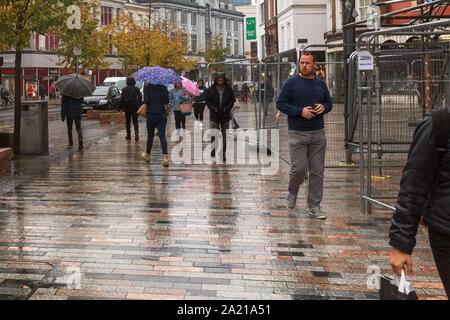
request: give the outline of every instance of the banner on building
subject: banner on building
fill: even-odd
[[[250,41],[255,40],[256,40],[256,18],[254,17],[250,17],[246,18],[246,40]]]

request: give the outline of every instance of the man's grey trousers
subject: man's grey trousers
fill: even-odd
[[[309,180],[307,204],[309,208],[314,207],[319,207],[322,200],[323,194],[324,165],[325,161],[326,142],[325,129],[310,131],[301,131],[289,130],[289,146],[291,163],[289,187],[289,193],[297,197],[300,186],[304,181],[307,173],[309,170]]]

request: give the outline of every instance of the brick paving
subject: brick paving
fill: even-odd
[[[259,166],[221,165],[172,165],[168,168],[162,168],[159,144],[155,139],[155,150],[149,166],[138,157],[145,148],[145,138],[138,143],[124,141],[125,130],[119,125],[100,126],[96,121],[83,121],[87,149],[81,153],[65,150],[65,131],[63,123],[51,121],[50,157],[32,157],[15,161],[13,168],[16,175],[2,178],[0,185],[0,299],[7,299],[252,299],[377,299],[377,292],[366,287],[368,265],[378,265],[383,273],[391,274],[388,262],[388,243],[389,213],[379,211],[369,215],[361,214],[359,208],[358,168],[335,168],[326,170],[323,206],[329,217],[324,221],[311,220],[304,209],[305,187],[301,191],[298,210],[287,210],[285,201],[289,166],[283,161],[276,176],[261,176]],[[415,274],[413,279],[420,299],[443,299],[445,294],[435,269],[425,232],[420,230],[414,258]],[[79,286],[66,284],[72,269],[81,271]],[[188,117],[187,127],[192,128],[193,117]],[[281,141],[286,141],[286,128],[281,133]],[[168,127],[173,127],[172,116]]]

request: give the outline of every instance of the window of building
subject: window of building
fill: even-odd
[[[236,6],[245,5],[251,5],[251,0],[235,0],[235,4]]]
[[[239,40],[235,39],[234,42],[234,55],[237,56],[239,55]]]
[[[112,9],[111,7],[101,6],[101,25],[108,25],[112,23]]]
[[[59,39],[57,39],[54,35],[50,35],[49,34],[45,35],[45,50],[49,51],[53,51],[59,48]]]
[[[181,22],[183,25],[187,25],[188,17],[187,12],[185,11],[181,11]]]
[[[368,9],[369,5],[374,1],[370,0],[359,0],[360,19],[363,20],[368,18]]]
[[[218,30],[221,31],[223,28],[223,20],[222,18],[218,18],[218,28],[219,26]]]
[[[265,23],[265,18],[266,12],[265,12],[266,10],[265,3],[261,3],[260,5],[259,12],[260,10],[261,23]]]
[[[174,23],[178,22],[177,21],[177,19],[176,14],[177,14],[176,10],[171,10],[170,13],[170,21]]]
[[[197,53],[197,36],[196,34],[192,34],[191,37],[191,50],[193,53]]]
[[[230,19],[226,19],[226,30],[229,31],[231,30],[231,20]]]
[[[113,54],[113,50],[112,39],[112,35],[110,35],[112,34],[108,35],[109,46],[108,50],[108,54],[111,54],[109,55]]]
[[[236,20],[235,19],[233,26],[234,32],[238,32],[238,28],[239,22]]]
[[[292,45],[291,29],[291,24],[289,23],[287,23],[287,45],[289,47],[285,49],[291,49],[289,48],[295,46],[293,43]]]
[[[231,46],[232,42],[231,38],[227,38],[226,42],[227,54],[230,55],[231,53]]]
[[[196,12],[192,12],[191,15],[191,24],[192,26],[196,26],[197,24],[197,14]]]

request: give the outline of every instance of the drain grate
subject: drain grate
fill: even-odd
[[[2,196],[9,192],[10,192],[20,185],[27,181],[30,177],[26,176],[14,176],[12,177],[8,177],[0,181],[0,196]]]

